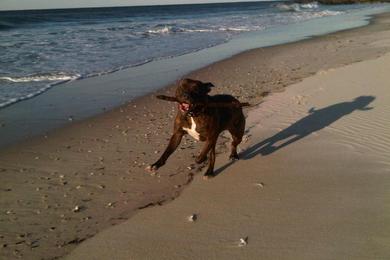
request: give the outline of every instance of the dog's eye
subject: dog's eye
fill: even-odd
[[[183,93],[183,98],[190,99],[190,95],[186,93],[184,95]]]

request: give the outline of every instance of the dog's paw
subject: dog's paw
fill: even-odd
[[[146,167],[145,170],[151,172],[151,173],[155,173],[157,171],[158,167],[154,165],[150,165]]]
[[[213,178],[215,176],[211,175],[205,175],[201,178],[203,178],[203,180],[209,180]]]
[[[241,159],[237,156],[230,156],[229,159],[229,161],[233,162],[238,160]]]
[[[233,162],[240,159],[238,155],[237,154],[233,154],[229,156],[229,161]]]
[[[208,180],[216,176],[215,175],[215,174],[213,170],[208,169],[205,173],[203,177],[204,180]]]

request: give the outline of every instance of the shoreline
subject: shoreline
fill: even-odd
[[[0,243],[8,245],[2,248],[1,254],[7,256],[22,254],[37,258],[41,256],[59,257],[68,253],[79,243],[112,225],[121,223],[135,214],[138,209],[160,204],[178,197],[181,192],[197,172],[196,166],[187,160],[198,150],[199,145],[187,137],[183,142],[181,147],[158,174],[153,176],[144,173],[144,169],[147,164],[154,160],[165,146],[171,131],[172,119],[175,113],[175,106],[155,99],[152,95],[148,95],[99,116],[56,130],[45,136],[35,138],[9,147],[0,151],[0,171],[3,179],[0,193],[1,203],[6,211],[1,214],[1,222],[8,225],[0,238]],[[380,56],[390,51],[390,46],[385,42],[382,47],[380,40],[381,32],[388,30],[389,13],[378,15],[375,22],[363,27],[287,44],[248,51],[193,72],[188,76],[207,81],[212,81],[217,86],[212,94],[221,93],[229,93],[244,101],[259,103],[262,99],[262,93],[282,91],[285,87],[321,71]],[[223,143],[229,139],[223,135],[219,149],[220,153],[226,149]],[[25,232],[24,227],[42,221],[46,221],[33,227],[31,231]],[[164,93],[172,91],[169,86],[157,93]],[[371,46],[374,37],[377,46]],[[76,206],[82,210],[74,212]]]
[[[225,43],[213,47],[167,59],[160,59],[150,63],[94,77],[90,77],[59,84],[42,94],[7,107],[0,109],[0,130],[3,137],[0,141],[0,149],[5,148],[34,137],[43,135],[64,127],[75,121],[82,121],[102,114],[160,90],[168,88],[179,78],[211,65],[247,52],[262,48],[266,48],[281,45],[291,44],[295,42],[362,27],[368,25],[377,12],[385,12],[385,8],[359,11],[341,16],[330,16],[313,19],[289,26],[283,26],[263,31],[246,33]],[[295,33],[286,33],[286,28],[290,28]],[[93,97],[88,93],[94,93]]]

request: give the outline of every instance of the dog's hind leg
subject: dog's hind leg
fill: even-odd
[[[237,146],[241,143],[243,135],[244,135],[245,127],[245,118],[243,117],[239,120],[238,124],[234,124],[234,127],[229,128],[228,130],[232,136],[231,151],[229,158],[230,160],[235,161],[233,160],[238,160],[239,158],[237,151]]]
[[[176,149],[180,143],[185,132],[180,130],[177,130],[172,136],[168,145],[168,146],[160,158],[153,164],[147,167],[147,170],[151,171],[155,171],[159,168],[164,165],[169,157]]]

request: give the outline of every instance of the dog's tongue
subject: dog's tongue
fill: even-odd
[[[180,106],[180,110],[184,112],[189,110],[190,105],[186,103],[182,103],[178,106]]]

